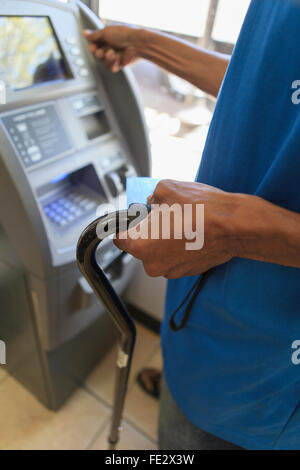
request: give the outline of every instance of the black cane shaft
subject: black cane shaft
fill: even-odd
[[[90,284],[98,298],[102,302],[118,328],[121,336],[118,355],[114,399],[113,413],[109,439],[110,444],[113,448],[118,441],[130,369],[136,334],[136,328],[126,308],[113,288],[110,282],[96,260],[96,249],[103,239],[111,233],[105,231],[113,217],[122,222],[122,227],[127,224],[133,219],[128,216],[127,210],[102,217],[101,217],[90,224],[83,232],[78,242],[77,249],[77,260],[80,271]],[[97,237],[99,233],[106,235],[101,238]],[[118,231],[119,223],[117,223],[115,231]]]

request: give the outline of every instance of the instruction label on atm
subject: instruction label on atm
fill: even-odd
[[[17,153],[27,168],[42,161],[64,153],[72,148],[71,144],[56,110],[54,104],[44,105],[44,106],[8,115],[2,118],[2,122],[15,148]]]

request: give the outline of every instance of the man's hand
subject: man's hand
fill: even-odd
[[[164,205],[171,206],[178,203],[183,210],[184,205],[189,205],[192,209],[189,214],[182,213],[185,218],[182,222],[182,226],[190,227],[192,232],[204,230],[202,226],[197,226],[196,211],[197,204],[204,204],[205,217],[204,232],[204,245],[202,249],[192,250],[186,250],[186,244],[191,242],[190,238],[185,236],[187,230],[182,230],[183,234],[182,239],[177,239],[173,236],[182,228],[172,222],[171,239],[162,239],[163,230],[159,229],[160,239],[150,239],[151,229],[156,228],[151,226],[152,222],[159,223],[159,218],[154,216],[158,208],[154,208],[147,218],[142,221],[139,226],[129,230],[127,234],[127,239],[118,238],[115,242],[119,248],[142,260],[146,273],[151,276],[163,276],[167,278],[175,278],[194,275],[204,272],[211,268],[230,260],[232,256],[227,240],[232,217],[235,209],[235,200],[237,196],[200,183],[185,183],[169,180],[159,182],[154,193],[148,200],[152,207]],[[133,239],[139,231],[140,239]],[[148,239],[142,239],[148,234]]]
[[[126,26],[110,26],[98,31],[91,31],[87,30],[83,31],[83,34],[90,43],[89,47],[90,51],[94,54],[97,59],[103,60],[105,64],[109,67],[112,72],[118,72],[121,68],[134,62],[139,58],[135,39],[137,30],[138,29]]]
[[[185,183],[169,180],[159,182],[154,193],[148,200],[149,204],[169,205],[178,204],[182,207],[186,204],[191,205],[193,209],[191,213],[187,215],[183,212],[185,224],[192,227],[191,232],[201,230],[195,217],[197,204],[204,204],[204,244],[201,249],[193,250],[186,250],[186,243],[191,241],[188,236],[177,240],[175,235],[180,227],[173,224],[173,229],[170,239],[165,239],[161,236],[157,239],[143,239],[141,235],[151,233],[151,223],[157,207],[139,224],[140,238],[136,238],[137,228],[130,228],[127,239],[121,239],[122,233],[115,242],[119,248],[142,260],[146,271],[151,276],[163,276],[167,278],[175,278],[202,273],[235,257],[245,258],[300,268],[300,214],[282,208],[256,196],[224,192],[216,188],[199,183]],[[155,224],[159,218],[154,217]]]

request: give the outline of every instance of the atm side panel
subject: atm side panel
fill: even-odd
[[[31,391],[38,397],[40,401],[50,406],[50,400],[49,391],[44,373],[45,371],[42,360],[42,350],[33,318],[32,305],[27,290],[24,272],[16,267],[12,268],[8,265],[0,262],[0,335],[6,344],[6,366],[3,366],[8,372],[19,380]]]

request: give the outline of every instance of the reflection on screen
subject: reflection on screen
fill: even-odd
[[[37,84],[57,80],[64,80],[71,77],[56,39],[50,22],[47,17],[6,17],[0,16],[0,70],[4,73],[6,81],[10,87],[16,90],[33,86]]]

